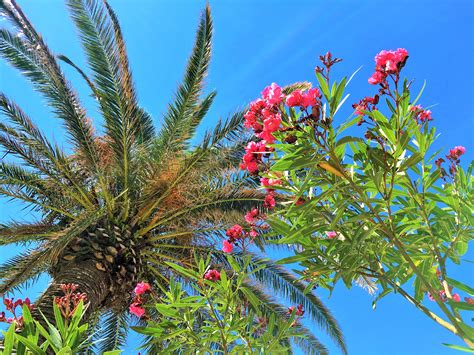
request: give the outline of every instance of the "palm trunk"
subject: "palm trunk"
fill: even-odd
[[[59,285],[71,283],[79,285],[77,292],[86,293],[88,306],[83,321],[87,321],[91,315],[102,307],[108,298],[111,281],[108,273],[97,269],[93,260],[90,260],[79,263],[71,263],[62,269],[55,275],[53,280],[48,288],[35,303],[35,308],[32,312],[33,317],[42,323],[45,323],[43,318],[39,312],[39,309],[50,323],[55,324],[53,307],[54,297],[63,295]]]

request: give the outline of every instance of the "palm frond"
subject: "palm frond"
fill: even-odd
[[[286,95],[287,95],[296,90],[307,90],[311,88],[312,86],[313,85],[309,82],[297,82],[286,86],[282,88],[282,92]]]
[[[49,224],[47,224],[42,221],[35,223],[24,223],[16,222],[2,223],[0,226],[0,245],[7,245],[13,243],[25,243],[33,241],[37,242],[42,241],[51,237],[58,231],[59,227]]]
[[[16,126],[12,127],[0,123],[0,130],[5,133],[0,139],[0,144],[4,146],[8,152],[13,153],[18,155],[28,163],[36,168],[42,173],[52,178],[56,183],[55,189],[61,189],[62,193],[71,197],[84,206],[90,206],[91,197],[87,193],[74,176],[67,158],[57,146],[53,146],[41,132],[38,128],[16,103],[9,99],[4,94],[0,93],[0,113],[2,113]],[[19,170],[20,168],[15,168],[11,167],[10,170]],[[46,190],[46,186],[42,184],[41,188]]]
[[[267,318],[272,314],[275,314],[282,318],[287,317],[288,309],[277,303],[273,298],[263,291],[263,289],[253,283],[246,283],[245,285],[260,301],[260,307],[259,311]],[[300,323],[296,323],[295,326],[298,334],[303,334],[305,338],[293,337],[290,339],[307,354],[316,355],[324,355],[328,354],[327,348],[314,336],[310,330]],[[243,294],[242,297],[246,297]]]
[[[154,126],[151,117],[142,108],[138,107],[134,85],[130,68],[126,49],[120,25],[117,16],[106,0],[102,0],[105,6],[114,30],[115,40],[117,48],[120,67],[120,77],[122,89],[126,101],[131,107],[133,111],[130,129],[139,143],[146,142],[154,137]]]
[[[204,138],[199,148],[204,149],[225,147],[229,142],[235,141],[242,137],[244,133],[242,124],[244,115],[243,111],[239,111],[232,114],[226,121],[219,120],[212,131],[207,131],[204,136]]]
[[[42,247],[34,250],[29,250],[10,259],[0,265],[0,294],[13,291],[32,278],[38,277],[40,273],[45,272],[49,265],[45,262],[51,249]]]
[[[180,151],[186,148],[188,140],[193,136],[196,129],[207,110],[215,95],[213,92],[205,98],[200,105],[198,101],[202,91],[205,77],[207,73],[211,54],[212,26],[212,22],[209,5],[201,17],[193,50],[188,62],[183,82],[178,88],[174,102],[169,105],[168,111],[164,117],[164,123],[154,144],[154,150],[160,153],[165,149],[172,152]],[[163,154],[159,154],[155,159],[160,159]]]
[[[46,155],[51,160],[56,159],[56,152],[52,145],[42,133],[39,129],[17,104],[2,93],[0,93],[0,112],[4,114],[11,122],[15,124],[18,130],[22,133],[32,138],[37,144],[35,147]]]
[[[69,58],[67,56],[60,54],[61,55],[57,55],[57,58],[63,62],[67,64],[76,70],[86,82],[90,88],[93,93],[94,97],[98,100],[101,99],[96,91],[97,90],[94,84],[84,71]]]
[[[129,122],[127,107],[122,96],[122,89],[120,81],[120,66],[114,36],[114,30],[104,9],[96,0],[69,0],[67,4],[74,22],[79,31],[83,46],[87,55],[89,66],[93,73],[93,81],[99,96],[99,104],[104,118],[108,136],[113,140],[113,147],[118,159],[128,160],[130,138],[126,132]]]
[[[319,341],[309,329],[299,324],[296,324],[297,333],[303,335],[303,337],[296,337],[292,338],[292,341],[296,346],[302,350],[304,354],[309,355],[324,355],[329,353],[325,346]]]
[[[77,96],[66,80],[55,58],[41,37],[36,31],[17,4],[15,0],[0,0],[0,9],[7,17],[21,32],[24,36],[25,40],[4,29],[0,30],[0,55],[4,56],[10,63],[24,74],[47,99],[57,116],[63,120],[72,141],[78,151],[82,151],[87,160],[95,167],[97,156],[93,142],[93,131]]]
[[[105,352],[119,349],[125,345],[128,331],[129,314],[125,311],[118,314],[112,311],[108,311],[100,317],[100,330],[94,335],[94,339],[96,342],[96,351],[101,354]]]
[[[290,301],[294,304],[302,304],[310,318],[316,322],[323,330],[327,332],[344,353],[348,353],[342,332],[338,323],[327,308],[313,292],[309,292],[305,293],[306,285],[295,276],[289,272],[283,267],[272,262],[268,259],[261,258],[254,254],[247,252],[246,254],[252,256],[252,262],[249,266],[249,272],[262,265],[266,266],[251,274],[259,283],[279,292],[282,296]],[[239,258],[239,254],[236,254],[237,261]]]

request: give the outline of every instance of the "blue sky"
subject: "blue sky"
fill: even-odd
[[[319,55],[329,50],[336,56],[345,60],[334,68],[335,76],[347,75],[363,66],[347,90],[352,94],[347,105],[377,91],[366,82],[373,71],[373,56],[382,49],[406,48],[411,54],[403,74],[416,80],[414,85],[419,88],[425,79],[427,84],[421,103],[426,106],[433,105],[433,122],[441,135],[435,147],[448,149],[456,145],[468,147],[464,163],[474,158],[472,101],[474,97],[473,32],[474,3],[470,0],[392,1],[332,1],[328,0],[312,1],[239,1],[211,0],[215,31],[212,63],[207,81],[209,90],[217,88],[218,94],[215,103],[203,126],[212,127],[218,117],[224,116],[258,96],[263,87],[272,82],[282,85],[303,80],[315,81],[313,71]],[[199,14],[206,1],[108,0],[117,12],[123,28],[140,100],[158,123],[182,76],[193,42]],[[356,287],[350,291],[339,286],[329,300],[321,295],[343,327],[351,354],[448,354],[454,351],[442,346],[440,342],[459,343],[456,339],[398,296],[388,296],[379,303],[376,310],[372,310],[371,296]],[[18,0],[24,10],[55,52],[65,54],[85,68],[85,64],[76,33],[62,0]],[[0,65],[0,89],[16,100],[47,134],[66,146],[58,120],[49,112],[41,98],[21,76],[2,61]],[[28,220],[33,217],[16,205],[0,199],[0,222],[16,219]],[[93,120],[100,124],[94,103],[79,76],[66,68]],[[472,282],[474,273],[472,263],[463,270],[456,270],[457,274]],[[19,252],[14,248],[3,248],[0,261]],[[27,294],[36,295],[46,284],[43,280]]]

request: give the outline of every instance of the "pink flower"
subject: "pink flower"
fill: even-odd
[[[334,231],[328,231],[324,232],[326,233],[327,238],[332,239],[336,237],[337,235],[338,234]]]
[[[226,240],[223,241],[223,246],[222,251],[226,253],[231,253],[233,250],[233,244],[231,243]]]
[[[408,56],[408,51],[403,48],[399,48],[395,51],[391,50],[387,51],[388,50],[383,50],[375,56],[376,68],[377,71],[381,71],[387,73],[394,73],[398,72],[405,63]]]
[[[255,223],[255,219],[258,217],[259,213],[258,209],[257,208],[253,208],[253,209],[245,214],[245,221],[250,224],[251,224]]]
[[[429,110],[424,110],[419,114],[419,118],[421,122],[431,121],[432,119],[431,115],[431,111]]]
[[[375,59],[377,70],[382,70],[386,72],[391,72],[393,73],[399,70],[399,66],[403,65],[406,60],[408,56],[408,52],[405,48],[400,48],[395,51],[389,50],[383,50],[378,54],[376,55]]]
[[[137,284],[134,290],[134,293],[137,295],[141,295],[145,293],[150,291],[151,290],[151,286],[147,283],[145,282],[141,282]]]
[[[244,121],[244,126],[247,128],[251,128],[256,129],[264,126],[262,126],[258,123],[256,114],[252,111],[247,111],[244,116],[245,120]]]
[[[289,107],[302,106],[303,102],[303,96],[301,90],[296,90],[291,93],[291,94],[287,96],[286,101],[286,103]]]
[[[433,120],[432,119],[431,114],[431,111],[429,110],[424,110],[422,106],[421,105],[417,105],[410,108],[410,111],[414,112],[414,118],[420,123],[422,123]]]
[[[457,293],[456,293],[452,295],[452,300],[455,302],[460,302],[461,300],[460,295]]]
[[[375,60],[376,66],[380,68],[384,68],[387,66],[387,62],[396,62],[396,57],[394,52],[392,51],[382,50],[375,56]]]
[[[408,57],[408,51],[403,48],[399,48],[395,51],[391,50],[383,50],[375,56],[376,68],[376,72],[367,80],[370,84],[374,85],[382,83],[386,78],[388,74],[398,73],[405,64]]]
[[[454,159],[457,160],[461,155],[465,154],[466,150],[466,148],[462,146],[455,146],[454,148],[449,150],[449,156]]]
[[[263,109],[262,109],[261,113],[264,118],[269,118],[273,117],[276,113],[271,107],[267,107]]]
[[[272,114],[268,116],[267,117],[264,121],[264,130],[266,130],[270,132],[274,132],[280,129],[281,121],[282,121],[281,116],[278,112],[277,114]]]
[[[304,205],[306,202],[305,198],[301,197],[299,198],[295,201],[295,205],[298,206]]]
[[[265,130],[264,130],[260,133],[255,135],[267,143],[272,144],[274,143],[276,139],[273,135],[271,131]]]
[[[277,114],[270,113],[267,118],[264,119],[263,124],[263,130],[260,132],[256,133],[256,136],[268,143],[272,144],[275,140],[275,138],[272,133],[279,130],[281,125],[281,115],[277,113]]]
[[[250,237],[254,238],[258,236],[258,232],[254,229],[252,228],[249,233]]]
[[[257,174],[259,169],[259,163],[261,163],[264,154],[268,152],[265,142],[249,142],[245,149],[245,154],[243,157],[242,162],[239,167],[243,170],[248,170],[250,174]]]
[[[242,236],[243,238],[243,228],[239,225],[237,224],[233,226],[226,231],[226,234],[229,238],[230,242],[241,238]]]
[[[402,63],[405,62],[408,57],[408,52],[406,49],[402,48],[398,48],[395,52],[395,56],[398,63]]]
[[[264,200],[264,207],[265,207],[269,209],[273,209],[275,207],[276,203],[274,196],[274,192],[273,191],[269,191],[266,196]]]
[[[277,185],[281,185],[281,180],[277,179],[263,177],[263,178],[260,179],[262,187],[270,188]]]
[[[142,306],[138,303],[133,303],[129,308],[130,313],[131,313],[140,318],[144,315],[145,311],[145,309],[141,307]]]
[[[438,293],[440,297],[442,302],[446,302],[447,300],[446,294],[445,291],[441,290],[442,291],[438,291]],[[435,301],[434,297],[428,292],[428,296],[431,301]]]
[[[316,106],[318,102],[318,98],[319,100],[321,98],[321,94],[318,88],[312,88],[307,91],[307,92],[303,94],[303,105],[305,108],[311,106]]]
[[[271,85],[266,87],[262,92],[262,96],[263,98],[268,104],[273,105],[278,105],[282,100],[284,96],[281,89],[276,83],[272,83]]]
[[[376,71],[368,80],[369,84],[375,85],[378,84],[382,83],[386,78],[386,75],[383,73],[379,71]]]
[[[420,105],[415,105],[417,106],[412,106],[410,109],[410,111],[415,112],[423,110],[422,106]]]
[[[304,315],[303,305],[301,304],[299,304],[296,308],[296,316],[298,316],[300,317]],[[292,306],[288,308],[288,315],[291,315],[295,309],[295,306]]]
[[[264,108],[266,107],[266,102],[261,99],[257,99],[250,103],[250,110],[254,112],[255,113],[259,112]]]
[[[206,273],[204,277],[207,280],[212,281],[216,281],[220,280],[220,273],[216,270],[212,269],[207,272]]]

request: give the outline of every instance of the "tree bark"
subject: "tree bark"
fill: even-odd
[[[64,295],[60,288],[59,284],[64,284],[73,283],[79,286],[76,292],[86,293],[88,306],[83,321],[87,321],[92,313],[101,308],[107,303],[111,281],[110,276],[105,272],[97,269],[93,260],[88,260],[78,263],[72,263],[63,267],[54,277],[50,285],[35,303],[35,307],[32,311],[32,316],[41,323],[45,323],[44,319],[39,310],[40,310],[50,323],[55,324],[53,307],[54,297]]]

